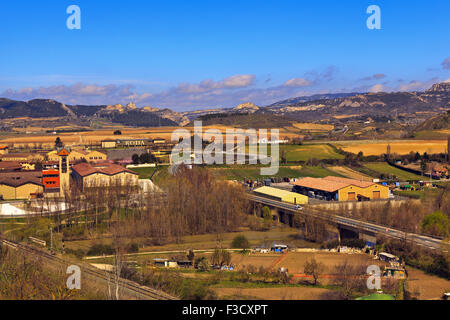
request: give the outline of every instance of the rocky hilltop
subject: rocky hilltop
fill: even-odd
[[[450,94],[450,80],[442,83],[435,84],[429,89],[424,92],[427,93],[439,93]]]
[[[346,97],[316,100],[290,104],[276,104],[260,109],[273,114],[287,116],[296,120],[309,121],[325,120],[334,118],[367,117],[380,117],[395,118],[402,117],[407,118],[416,117],[423,120],[431,113],[437,114],[450,108],[450,83],[446,82],[433,85],[430,89],[423,92],[393,92],[389,93],[383,92],[376,93],[356,94]]]
[[[186,125],[196,118],[207,119],[211,122],[228,123],[232,125],[234,121],[240,121],[238,115],[245,116],[245,124],[254,123],[254,119],[269,123],[270,116],[276,117],[281,124],[286,119],[305,122],[318,121],[332,121],[361,118],[386,119],[393,119],[410,123],[418,123],[450,109],[450,81],[441,83],[435,84],[429,89],[423,92],[385,92],[360,94],[356,93],[318,95],[310,97],[301,97],[284,100],[266,107],[260,107],[251,102],[240,104],[234,108],[201,110],[180,113],[169,109],[161,109],[148,106],[139,109],[133,102],[126,104],[83,106],[85,105],[68,105],[49,99],[35,99],[27,102],[0,98],[0,119],[33,118],[49,118],[82,119],[87,122],[96,119],[106,119],[115,123],[134,126]]]
[[[256,105],[253,103],[249,102],[238,105],[237,107],[236,107],[232,109],[232,112],[239,113],[254,113],[260,110],[260,108]]]

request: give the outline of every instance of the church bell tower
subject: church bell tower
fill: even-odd
[[[60,189],[60,196],[64,196],[64,193],[69,190],[70,184],[70,173],[69,158],[70,152],[67,148],[63,148],[59,150],[57,154],[59,157],[59,167]]]

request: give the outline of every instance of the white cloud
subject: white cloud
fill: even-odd
[[[75,104],[82,103],[100,104],[117,103],[114,101],[128,99],[133,95],[132,86],[128,85],[118,86],[113,84],[102,86],[103,85],[78,83],[76,84],[67,86],[63,85],[34,88],[24,88],[17,90],[9,89],[2,93],[2,95],[11,99],[28,100],[39,98],[52,99],[67,103]]]
[[[285,87],[302,87],[311,86],[312,84],[313,83],[309,80],[302,78],[292,78],[294,79],[287,80],[284,84]]]
[[[390,87],[389,83],[381,81],[373,85],[369,83],[356,88],[347,87],[331,88],[327,81],[332,78],[337,68],[331,67],[322,72],[310,73],[311,77],[306,77],[293,78],[274,86],[264,88],[253,86],[256,81],[255,75],[243,74],[234,75],[218,81],[208,79],[195,83],[188,83],[184,82],[170,88],[161,91],[149,92],[144,89],[137,90],[135,86],[130,84],[110,84],[104,85],[80,82],[70,85],[57,85],[45,87],[26,87],[18,89],[9,89],[0,94],[0,96],[18,100],[29,100],[37,98],[53,99],[68,104],[79,104],[102,105],[119,103],[124,104],[133,101],[139,106],[149,106],[169,108],[178,111],[190,110],[214,107],[233,107],[241,103],[250,101],[263,106],[292,97],[305,96],[317,93],[358,92],[363,92],[420,91],[430,88],[432,84],[439,82],[437,77],[424,82],[415,80]],[[384,78],[379,74],[370,77],[374,78]]]
[[[231,89],[244,88],[250,86],[254,83],[255,77],[254,75],[235,75],[216,82],[210,79],[204,80],[197,84],[180,83],[177,88],[173,89],[175,91],[187,93],[198,93],[207,92],[211,90],[218,89]]]
[[[399,85],[398,90],[401,91],[423,91],[430,88],[433,84],[440,82],[439,78],[434,78],[424,82],[416,80],[413,80],[406,84],[403,84]]]
[[[247,87],[253,84],[255,77],[254,75],[236,75],[227,78],[222,81],[224,87],[227,88],[242,88]]]
[[[370,92],[388,92],[389,90],[389,88],[382,84],[376,84],[370,88],[369,91]]]

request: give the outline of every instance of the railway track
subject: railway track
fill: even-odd
[[[161,291],[137,284],[138,283],[122,278],[119,281],[119,287],[123,290],[127,291],[129,295],[133,296],[139,299],[150,300],[178,300],[178,298],[170,295]],[[75,264],[60,258],[47,252],[22,244],[12,241],[0,238],[1,244],[2,244],[12,249],[24,252],[31,255],[37,256],[52,263],[64,266]],[[98,280],[108,283],[109,280],[107,274],[95,268],[77,263],[81,270],[82,274],[86,274]],[[111,285],[115,287],[115,284]]]

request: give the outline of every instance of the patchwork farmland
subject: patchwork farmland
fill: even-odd
[[[387,153],[387,146],[390,145],[391,153],[395,153],[403,155],[412,152],[418,152],[422,154],[425,152],[429,154],[444,153],[446,149],[447,141],[445,140],[393,140],[389,141],[348,141],[335,143],[336,146],[341,148],[345,151],[357,154],[361,151],[365,156],[374,155],[381,155]]]

